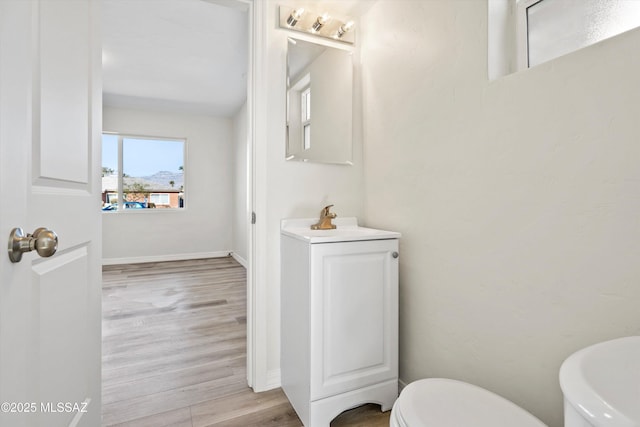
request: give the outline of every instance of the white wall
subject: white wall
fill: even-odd
[[[233,246],[232,235],[233,194],[232,179],[232,119],[177,113],[157,112],[105,107],[103,114],[103,129],[107,131],[163,137],[187,138],[187,155],[185,167],[185,184],[186,208],[182,210],[152,210],[140,212],[103,213],[103,255],[105,263],[131,262],[179,259],[225,255],[231,251]]]
[[[553,427],[562,426],[562,395],[557,381],[560,364],[573,351],[598,341],[640,333],[640,146],[640,96],[636,78],[640,74],[639,29],[534,68],[490,82],[487,77],[487,2],[474,0],[378,0],[360,26],[368,33],[363,36],[365,218],[369,225],[401,232],[401,378],[407,382],[423,377],[450,377],[469,381],[499,393],[521,405]]]
[[[232,149],[233,153],[233,196],[234,200],[233,209],[233,224],[232,229],[234,258],[247,267],[248,259],[248,234],[249,220],[247,212],[247,196],[248,192],[247,181],[248,143],[249,143],[247,129],[247,105],[245,103],[233,118],[233,126],[232,133],[233,145]]]
[[[266,325],[257,325],[266,329],[267,360],[263,362],[274,381],[270,386],[277,385],[280,362],[279,358],[280,334],[280,220],[284,218],[295,218],[318,217],[321,209],[328,204],[334,204],[337,216],[362,216],[362,148],[360,115],[354,125],[354,166],[320,164],[291,161],[285,161],[285,142],[286,58],[287,36],[292,33],[276,28],[277,7],[278,1],[268,0],[265,7],[264,37],[259,39],[264,43],[264,66],[258,79],[260,93],[258,97],[256,148],[256,188],[261,195],[257,205],[257,225],[259,229],[256,244],[258,253],[266,255],[261,259],[256,259],[256,270],[264,286],[257,297],[266,300]]]

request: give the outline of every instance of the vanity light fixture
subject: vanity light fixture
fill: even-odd
[[[297,24],[299,19],[301,18],[304,13],[304,8],[300,8],[292,11],[288,18],[287,17],[286,23],[289,27],[293,27]]]
[[[295,8],[280,5],[279,8],[279,27],[291,31],[296,31],[345,43],[353,44],[355,40],[355,26],[352,20],[332,16],[327,12],[320,13],[302,8]]]
[[[348,22],[340,26],[337,32],[335,37],[339,39],[343,37],[345,33],[351,31],[354,25],[354,21],[348,21]]]
[[[316,33],[330,20],[330,16],[326,13],[323,14],[319,16],[318,16],[314,24],[312,25],[311,32]]]

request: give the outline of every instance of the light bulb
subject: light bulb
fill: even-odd
[[[316,21],[313,25],[311,31],[313,32],[317,32],[329,21],[330,17],[327,13],[325,13],[320,16],[319,15]]]
[[[304,12],[304,8],[300,8],[291,12],[290,16],[288,17],[286,22],[288,26],[292,27],[296,25],[299,19],[300,19]]]
[[[336,34],[337,38],[341,38],[345,33],[351,31],[354,25],[354,21],[348,21],[348,22],[340,26]]]

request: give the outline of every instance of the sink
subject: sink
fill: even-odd
[[[346,218],[337,218],[332,221],[336,225],[336,229],[326,230],[311,230],[310,226],[318,222],[318,218],[294,219],[286,219],[282,220],[281,227],[281,233],[309,243],[325,243],[349,241],[370,240],[397,239],[402,235],[396,232],[381,230],[359,226],[356,217],[348,217]]]
[[[640,335],[616,339],[596,344],[578,351],[566,359],[560,370],[560,384],[564,395],[565,405],[565,427],[583,427],[587,426],[604,427],[640,427]]]

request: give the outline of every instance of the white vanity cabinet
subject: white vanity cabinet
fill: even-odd
[[[314,220],[283,220],[281,243],[282,276],[281,299],[281,369],[282,387],[306,427],[329,427],[330,421],[343,411],[367,403],[379,403],[384,411],[390,409],[398,394],[398,251],[399,233],[358,227],[355,218],[338,219],[336,230],[310,230],[309,226]]]

